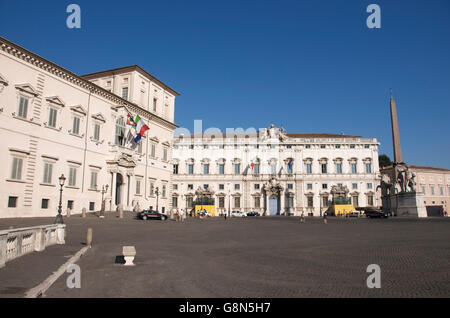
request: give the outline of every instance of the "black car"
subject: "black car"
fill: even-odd
[[[137,214],[137,218],[142,220],[153,219],[163,220],[163,221],[167,219],[167,215],[165,215],[156,211],[152,210],[143,210]]]
[[[248,211],[247,216],[257,216],[261,215],[257,212],[253,211],[249,212]]]
[[[388,216],[388,214],[381,212],[383,211],[377,210],[366,210],[365,213],[366,217],[373,218],[387,218]]]

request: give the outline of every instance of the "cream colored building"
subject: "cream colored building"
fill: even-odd
[[[80,213],[83,207],[90,211],[100,211],[102,199],[102,187],[108,186],[108,191],[104,194],[106,210],[116,210],[121,204],[124,210],[132,210],[138,203],[140,208],[159,205],[159,210],[167,211],[171,209],[171,145],[174,129],[178,128],[174,123],[174,111],[175,99],[178,93],[139,67],[132,66],[81,76],[75,74],[5,39],[0,37],[0,154],[3,167],[0,172],[0,217],[53,216],[57,213],[59,198],[58,178],[63,174],[66,178],[63,193],[62,205],[64,214],[69,206],[74,213]],[[138,148],[133,150],[124,141],[129,127],[126,123],[128,113],[139,115],[150,128]]]
[[[356,207],[379,206],[381,202],[376,190],[380,180],[378,165],[378,149],[379,143],[376,138],[365,138],[357,136],[326,134],[287,133],[272,125],[266,129],[243,132],[211,133],[180,135],[174,139],[173,161],[174,165],[172,207],[191,210],[194,201],[200,196],[207,195],[215,199],[215,208],[217,216],[235,210],[246,211],[255,211],[267,215],[298,215],[303,211],[317,216],[327,209],[331,202],[332,186],[348,189],[348,196]]]
[[[416,190],[424,195],[424,203],[427,208],[428,215],[437,215],[437,212],[441,211],[448,216],[448,213],[450,201],[450,169],[412,165],[408,165],[408,169],[415,174]],[[393,171],[392,166],[381,169],[381,173],[389,176],[391,181],[393,179]]]

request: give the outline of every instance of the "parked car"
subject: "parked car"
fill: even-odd
[[[140,219],[144,220],[151,219],[156,219],[163,220],[163,221],[167,219],[167,215],[165,215],[156,211],[152,210],[143,210],[137,214],[137,218]]]
[[[379,210],[366,210],[365,213],[366,217],[373,218],[387,218],[388,216],[388,214],[386,214]]]
[[[255,211],[250,211],[252,212],[247,212],[246,215],[249,216],[260,216],[260,214],[259,213]]]
[[[239,211],[232,211],[231,215],[233,216],[231,217],[245,217],[247,216],[246,213]]]

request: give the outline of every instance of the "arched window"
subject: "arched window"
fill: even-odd
[[[125,134],[125,121],[123,117],[119,117],[116,121],[115,128],[115,144],[118,145],[122,145],[124,144]]]

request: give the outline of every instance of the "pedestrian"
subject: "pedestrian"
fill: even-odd
[[[323,214],[323,218],[324,224],[327,224],[327,214],[326,210]]]
[[[301,223],[305,223],[304,211],[303,213],[303,211],[301,212],[300,221]]]
[[[184,211],[182,208],[180,211],[180,221],[183,222],[184,220]]]
[[[227,212],[225,210],[224,217],[225,221],[227,218]]]

